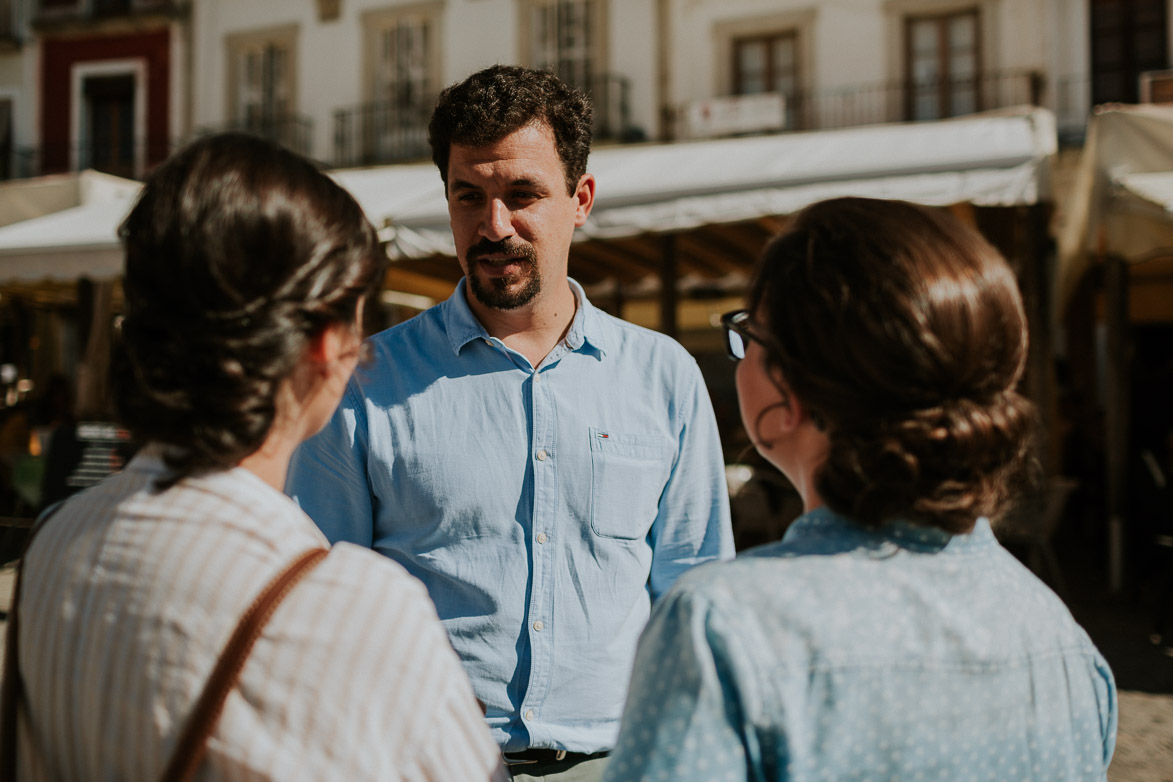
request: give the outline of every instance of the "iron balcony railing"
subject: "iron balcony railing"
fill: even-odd
[[[334,162],[339,168],[403,162],[423,159],[428,156],[427,126],[434,102],[434,98],[403,107],[389,102],[368,103],[334,111]]]
[[[1044,84],[1041,74],[1031,69],[982,73],[970,78],[951,80],[883,82],[819,90],[801,90],[787,96],[787,130],[818,130],[907,121],[940,119],[1017,105],[1042,105]]]
[[[43,175],[93,169],[128,178],[139,178],[183,145],[188,139],[158,138],[143,142],[129,139],[116,139],[75,143],[69,142],[51,143],[39,146],[14,146],[7,149],[0,145],[0,180],[27,178]],[[264,122],[234,122],[219,126],[207,126],[197,129],[194,135],[199,136],[224,131],[236,131],[261,136],[303,155],[310,156],[312,137],[312,123],[306,117],[287,117]]]
[[[336,110],[334,114],[334,163],[338,168],[408,162],[427,159],[431,154],[427,139],[427,127],[435,101],[433,95],[425,99],[406,105],[389,102],[371,102]],[[629,140],[634,138],[630,120],[630,80],[610,73],[588,78],[587,83],[574,85],[591,97],[594,108],[594,139],[599,140]]]
[[[265,116],[249,119],[234,120],[220,126],[205,126],[198,131],[197,135],[228,131],[242,132],[261,137],[280,145],[294,152],[309,157],[312,152],[312,120],[306,116],[293,114],[274,116]]]
[[[101,19],[119,17],[161,14],[172,16],[189,12],[189,4],[183,0],[90,0],[86,3],[67,2],[36,2],[32,9],[32,24],[39,26],[53,26],[60,23],[67,23],[82,19]]]
[[[633,129],[631,122],[630,101],[630,81],[627,77],[615,74],[604,73],[591,76],[585,82],[573,85],[590,96],[594,111],[594,140],[617,141],[636,140],[637,131]]]
[[[144,142],[124,139],[103,143],[87,143],[79,144],[68,142],[52,143],[40,146],[16,146],[6,149],[0,147],[0,180],[27,178],[43,175],[93,169],[128,178],[140,177],[154,165],[167,158],[179,145],[173,139],[154,139]]]

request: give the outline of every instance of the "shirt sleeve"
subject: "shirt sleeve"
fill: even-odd
[[[373,506],[366,468],[366,424],[361,393],[352,379],[339,407],[322,431],[306,441],[297,449],[291,462],[286,482],[286,492],[319,527],[332,544],[343,541],[369,548],[373,546],[374,532]]]
[[[753,736],[742,730],[743,719],[738,677],[724,652],[725,643],[720,621],[705,599],[676,589],[657,606],[640,641],[619,736],[604,777],[604,782],[668,779],[678,782],[738,782],[759,777],[750,771],[748,759],[757,754],[753,748]]]
[[[716,559],[732,559],[734,552],[727,485],[725,479],[723,458],[715,415],[699,367],[690,358],[688,376],[680,395],[677,457],[660,500],[658,515],[649,535],[653,553],[649,584],[653,601],[665,594],[682,572],[700,563]]]
[[[1103,743],[1103,768],[1106,773],[1115,750],[1118,724],[1118,708],[1117,691],[1113,675],[1107,663],[1097,651],[1095,657],[1095,690],[1098,702]]]

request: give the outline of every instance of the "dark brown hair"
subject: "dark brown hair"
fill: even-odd
[[[551,129],[562,165],[569,194],[573,195],[586,169],[591,146],[593,108],[586,97],[550,72],[515,66],[496,65],[478,72],[442,91],[429,124],[428,133],[434,161],[447,188],[450,148],[453,143],[472,148],[480,148],[496,142],[525,126],[535,123],[544,124]]]
[[[944,212],[897,201],[843,197],[815,204],[801,211],[766,248],[756,270],[747,301],[764,333],[768,359],[829,434],[829,455],[816,476],[816,487],[827,506],[858,522],[871,525],[898,518],[958,532],[968,531],[979,516],[995,517],[1003,513],[1019,483],[1029,474],[1034,417],[1031,404],[1015,390],[1026,361],[1028,344],[1025,314],[1015,275],[1001,255],[975,231]]]
[[[167,459],[175,481],[189,474],[230,467],[261,446],[273,423],[279,384],[289,376],[311,337],[332,324],[354,323],[358,302],[380,285],[387,258],[355,199],[307,160],[264,140],[241,134],[225,134],[197,140],[153,171],[120,231],[125,250],[125,314],[116,348],[112,377],[118,416],[140,442],[154,441],[170,446]]]

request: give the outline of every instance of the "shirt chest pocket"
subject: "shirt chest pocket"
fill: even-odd
[[[604,537],[631,540],[644,539],[657,515],[660,498],[670,471],[674,453],[671,440],[663,435],[626,434],[590,427],[592,469],[591,508],[591,525],[595,534]]]

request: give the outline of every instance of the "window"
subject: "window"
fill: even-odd
[[[432,88],[429,77],[430,27],[427,19],[423,17],[404,17],[377,31],[377,56],[374,91],[375,101],[400,110],[417,110],[426,105],[431,98]]]
[[[239,90],[236,117],[247,130],[265,135],[280,121],[286,118],[290,108],[289,53],[283,46],[271,43],[265,43],[243,49],[240,54]]]
[[[283,30],[230,37],[228,44],[230,61],[228,90],[230,115],[233,126],[272,140],[304,154],[309,152],[309,125],[296,115],[295,84],[296,28],[288,28]]]
[[[368,11],[362,14],[363,43],[363,104],[335,110],[334,117],[335,166],[369,165],[419,159],[428,157],[427,126],[440,86],[440,23],[444,8],[442,1]]]
[[[1139,77],[1142,72],[1168,68],[1167,25],[1166,0],[1092,0],[1090,7],[1091,18],[1092,104],[1114,101],[1133,103],[1139,99]]]
[[[531,0],[530,22],[529,61],[532,67],[551,70],[568,83],[587,91],[591,90],[594,79],[602,73],[601,45],[603,38],[601,27],[601,0]]]
[[[798,128],[799,104],[799,65],[798,36],[795,30],[768,35],[737,38],[732,41],[733,61],[733,93],[741,95],[768,93],[779,93],[785,98],[786,128]]]
[[[358,129],[361,133],[360,146],[364,154],[363,162],[378,162],[412,159],[428,155],[427,124],[438,89],[438,53],[434,51],[436,43],[434,9],[422,9],[413,12],[370,18],[373,37],[368,44],[373,51],[372,103],[363,114]]]
[[[594,110],[594,138],[599,139],[622,139],[630,129],[630,80],[622,74],[608,72],[605,44],[606,0],[518,0],[522,27],[520,39],[522,43],[521,61],[537,69],[549,70],[590,97]]]
[[[979,15],[975,9],[961,12],[930,16],[909,17],[906,21],[906,114],[909,119],[918,120],[935,119],[972,113],[981,110],[979,39]]]

